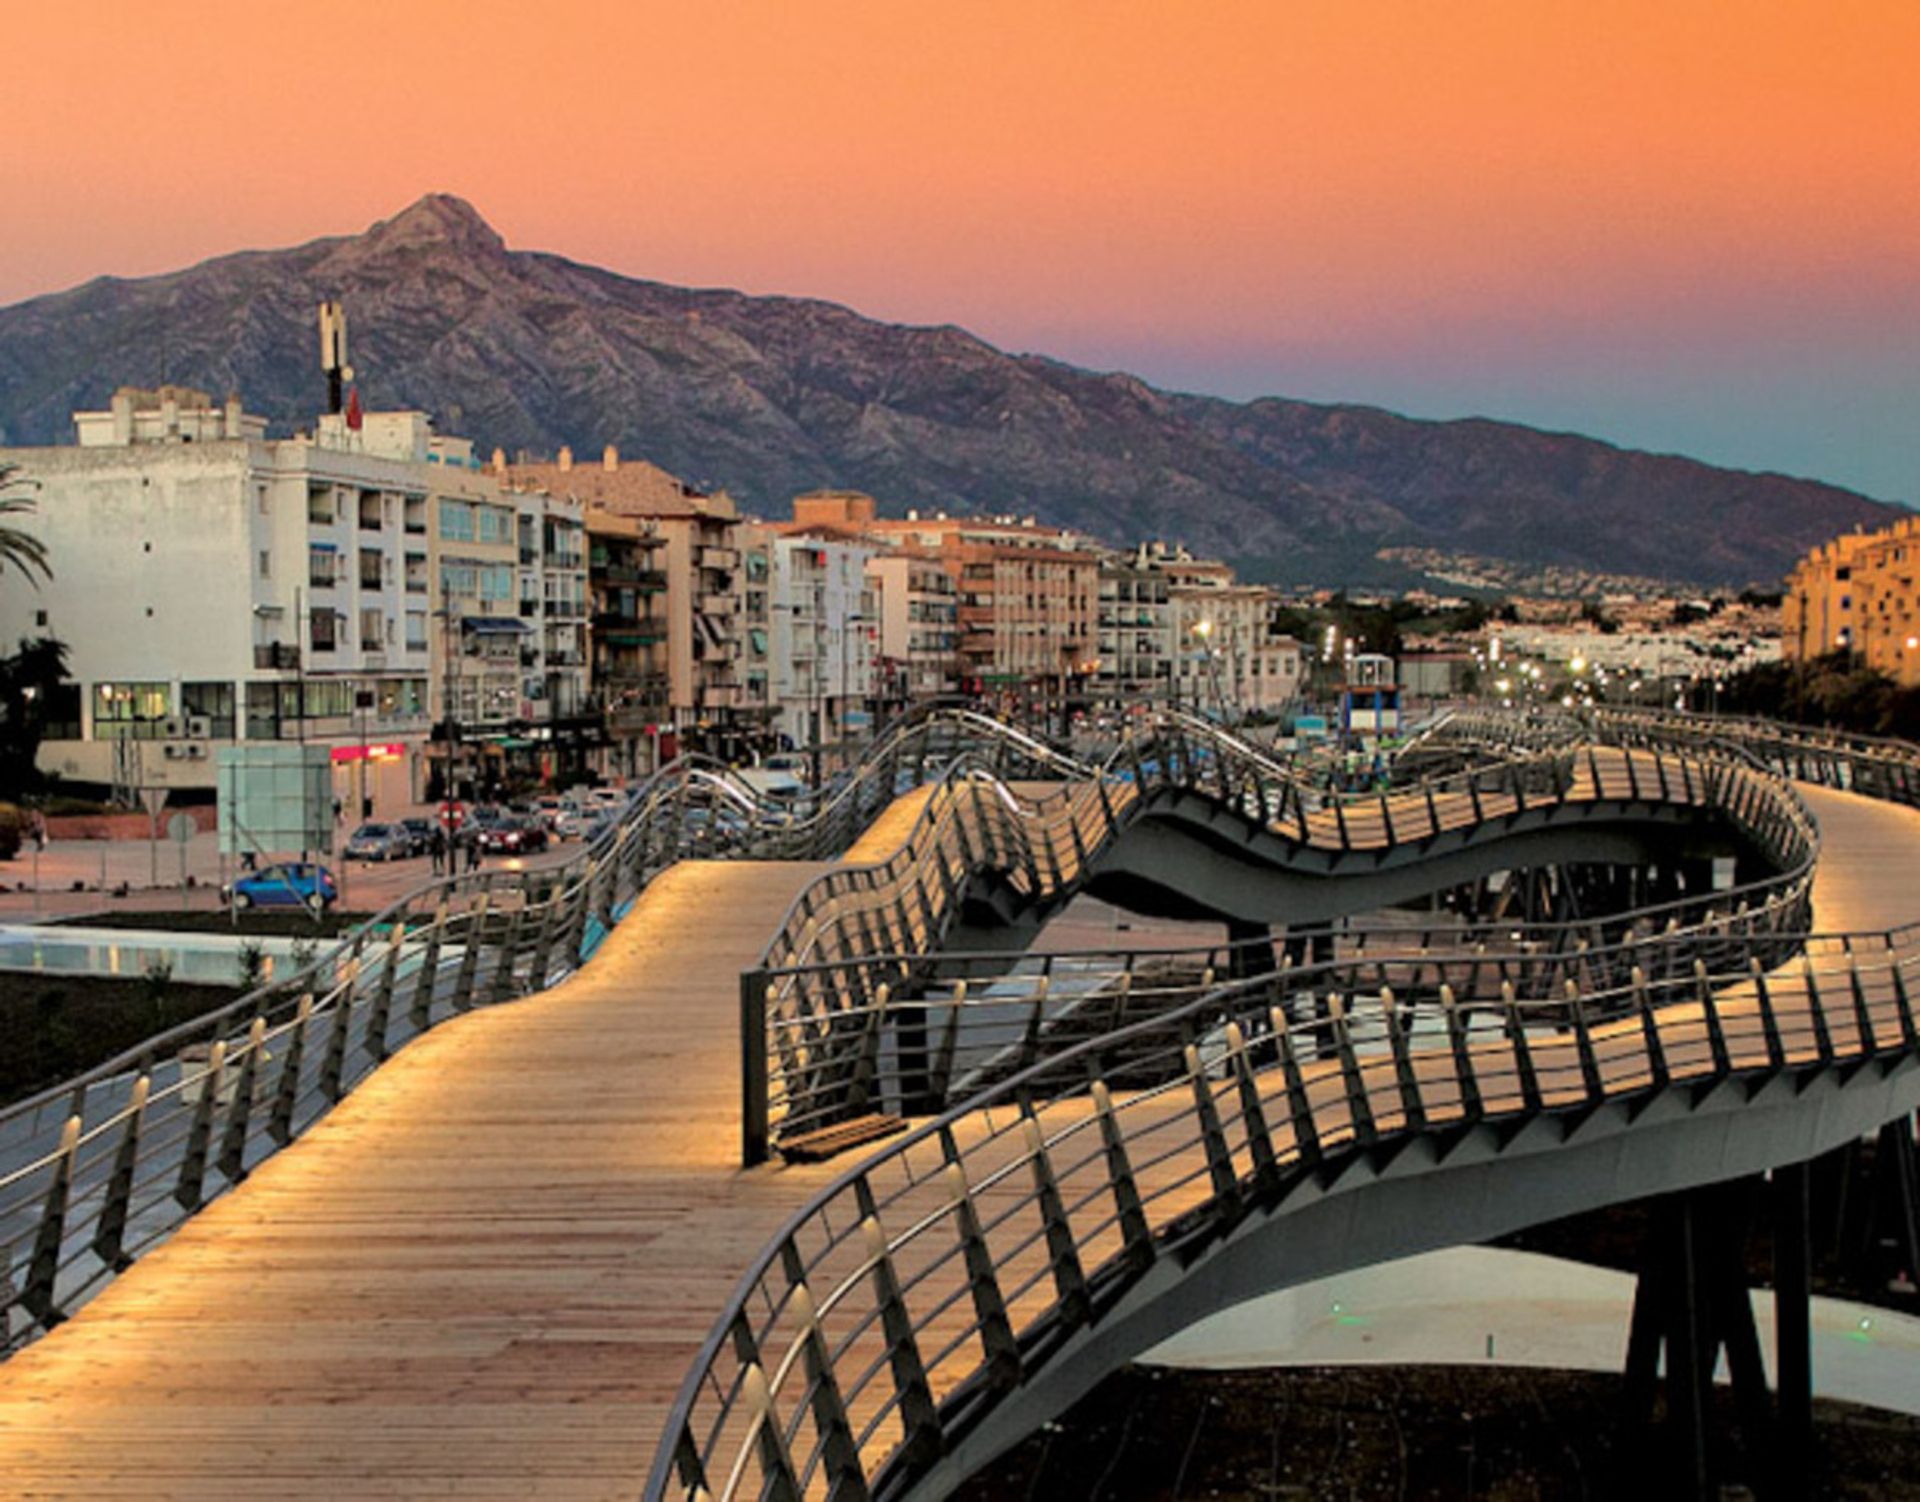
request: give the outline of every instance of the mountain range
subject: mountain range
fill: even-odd
[[[1818,481],[1732,470],[1494,420],[1425,421],[1371,407],[1268,398],[1245,402],[1159,390],[1138,378],[1000,350],[959,328],[888,325],[826,301],[677,287],[628,277],[549,254],[511,250],[468,203],[436,193],[358,235],[223,256],[166,276],[102,279],[0,310],[0,443],[71,442],[70,412],[104,405],[115,387],[173,382],[241,396],[283,432],[311,423],[323,397],[313,319],[323,297],[345,302],[363,404],[428,410],[441,428],[514,453],[596,455],[609,443],[705,486],[727,488],[747,511],[783,516],[792,494],[824,486],[869,490],[892,515],[911,507],[1033,514],[1113,541],[1161,537],[1233,559],[1254,578],[1372,583],[1392,571],[1381,550],[1415,548],[1523,563],[1719,584],[1776,580],[1807,547],[1857,525],[1880,526],[1903,510]]]

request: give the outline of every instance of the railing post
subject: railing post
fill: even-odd
[[[781,1243],[782,1267],[791,1288],[794,1312],[803,1329],[803,1356],[811,1398],[811,1407],[830,1496],[848,1502],[866,1502],[870,1494],[832,1360],[831,1348],[821,1332],[816,1308],[806,1282],[804,1261],[790,1237]]]
[[[53,1164],[33,1251],[20,1303],[46,1330],[61,1322],[65,1315],[56,1307],[55,1296],[61,1245],[63,1240],[82,1121],[78,1114],[66,1118]]]
[[[184,1151],[174,1197],[182,1207],[190,1212],[198,1209],[202,1201],[204,1176],[211,1138],[213,1117],[223,1076],[226,1047],[224,1040],[217,1040],[212,1044],[206,1069],[200,1076],[200,1089]],[[182,1089],[185,1075],[183,1066]]]
[[[467,909],[463,951],[451,1001],[455,1012],[465,1012],[473,1007],[473,994],[485,931],[491,893],[482,890]]]
[[[1214,1219],[1229,1223],[1237,1219],[1241,1208],[1238,1182],[1212,1086],[1194,1043],[1188,1043],[1184,1050],[1184,1060],[1189,1077],[1201,1139],[1215,1202]]]
[[[274,1106],[269,1118],[267,1129],[272,1141],[283,1147],[292,1139],[292,1121],[296,1109],[301,1075],[314,1001],[313,993],[307,992],[300,997],[297,1007],[295,1023],[289,1035],[286,1055],[282,1065]]]
[[[1278,1188],[1279,1176],[1276,1159],[1255,1074],[1247,1053],[1247,1040],[1240,1022],[1228,1023],[1226,1033],[1231,1055],[1231,1066],[1237,1083],[1243,1129],[1254,1168],[1254,1176],[1263,1193],[1271,1194]]]
[[[1426,1126],[1426,1114],[1413,1065],[1405,1030],[1399,1015],[1397,1001],[1391,988],[1383,986],[1378,996],[1402,1103],[1406,1130],[1413,1132],[1423,1131]]]
[[[731,1333],[735,1356],[742,1368],[741,1396],[752,1411],[752,1423],[762,1476],[762,1487],[758,1494],[769,1502],[800,1502],[801,1494],[788,1450],[785,1432],[778,1418],[777,1410],[756,1342],[743,1312],[735,1313]]]
[[[1636,1000],[1653,1089],[1657,1091],[1664,1090],[1670,1081],[1664,1045],[1644,969],[1636,964],[1630,969],[1630,984]]]
[[[1021,1099],[1024,1138],[1035,1194],[1045,1233],[1051,1270],[1063,1324],[1069,1329],[1087,1323],[1093,1311],[1070,1224],[1046,1148],[1043,1131],[1029,1099]]]
[[[1022,1381],[1024,1367],[990,1252],[958,1148],[949,1128],[942,1126],[939,1136],[945,1163],[946,1186],[961,1247],[981,1345],[986,1359],[988,1385],[1005,1392]]]
[[[490,1000],[496,1004],[512,1000],[516,993],[518,948],[525,910],[524,905],[512,909],[508,915],[505,931],[499,942],[497,960],[490,990]]]
[[[381,971],[368,1016],[366,1045],[370,1054],[376,1064],[383,1062],[390,1054],[387,1039],[400,946],[404,941],[404,923],[396,923],[390,931],[386,952],[381,963]]]
[[[150,1075],[143,1073],[134,1081],[129,1097],[126,1122],[115,1157],[114,1165],[104,1196],[98,1224],[91,1248],[97,1258],[115,1272],[123,1271],[132,1261],[124,1255],[124,1233],[128,1221],[145,1111],[151,1088]]]
[[[1290,1133],[1302,1169],[1312,1170],[1321,1163],[1322,1154],[1302,1071],[1292,1043],[1291,1025],[1282,1006],[1276,1003],[1269,1010],[1271,1032],[1281,1065],[1288,1106]]]
[[[425,934],[424,941],[419,958],[410,1009],[410,1016],[417,1033],[425,1033],[432,1024],[431,1012],[437,980],[440,950],[447,920],[448,904],[443,892]]]
[[[1362,1146],[1373,1146],[1378,1137],[1369,1091],[1353,1045],[1345,1001],[1337,992],[1329,991],[1327,998],[1327,1014],[1332,1031],[1354,1138]]]
[[[1090,1079],[1090,1091],[1095,1107],[1106,1161],[1108,1182],[1115,1201],[1116,1215],[1123,1242],[1123,1254],[1136,1275],[1144,1272],[1154,1263],[1156,1251],[1132,1169],[1123,1134],[1113,1108],[1109,1089],[1104,1081],[1096,1076]],[[1091,1076],[1096,1066],[1090,1056],[1087,1064]]]
[[[260,1060],[265,1048],[266,1023],[264,1018],[256,1017],[251,1024],[246,1049],[235,1084],[233,1103],[229,1113],[216,1166],[230,1184],[238,1184],[245,1176],[244,1156],[247,1133],[255,1100]]]
[[[874,1295],[887,1345],[902,1432],[898,1456],[909,1470],[939,1454],[943,1446],[941,1425],[911,1316],[905,1302],[870,1185],[864,1175],[855,1180],[856,1200]]]
[[[767,1024],[766,1011],[770,977],[764,968],[743,971],[738,979],[741,1029],[742,1129],[742,1166],[752,1167],[765,1162],[769,1155],[770,1130],[769,1126]]]
[[[1453,987],[1443,982],[1439,989],[1439,996],[1451,1047],[1464,1120],[1469,1124],[1479,1121],[1484,1115],[1484,1107],[1476,1075],[1465,1024],[1460,1015]]]
[[[1524,1111],[1529,1115],[1537,1115],[1544,1109],[1543,1098],[1523,1020],[1512,982],[1503,980],[1501,984],[1501,996],[1509,1043],[1514,1056],[1516,1072],[1521,1092]]]

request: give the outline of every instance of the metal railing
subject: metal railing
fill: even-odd
[[[1042,917],[1078,890],[1104,850],[1153,795],[1191,796],[1293,845],[1277,855],[1317,862],[1380,857],[1402,845],[1421,855],[1438,837],[1575,807],[1681,805],[1712,810],[1743,833],[1771,874],[1734,891],[1681,900],[1646,914],[1654,926],[1695,928],[1711,918],[1745,934],[1801,932],[1807,925],[1817,831],[1799,798],[1774,778],[1713,748],[1684,755],[1645,751],[1557,750],[1475,768],[1354,803],[1318,796],[1271,759],[1211,726],[1169,717],[1124,740],[1104,765],[1032,801],[962,766],[936,791],[905,844],[881,865],[831,872],[804,890],[757,968],[741,976],[743,1162],[761,1162],[775,1141],[792,1141],[851,1118],[926,1108],[962,1077],[950,1067],[977,1012],[963,1008],[929,1016],[923,959],[940,945],[965,901],[989,878],[1005,894],[1005,909]],[[915,1062],[923,1078],[889,1089],[886,1076]]]
[[[563,865],[515,871],[495,868],[432,882],[393,903],[297,970],[0,1113],[0,1350],[9,1352],[57,1323],[138,1256],[308,1128],[408,1040],[473,1007],[514,999],[553,984],[584,962],[657,873],[684,857],[820,858],[835,853],[896,796],[897,787],[964,744],[1012,770],[1049,765],[1050,750],[1013,730],[942,711],[904,720],[845,782],[792,808],[766,805],[716,763],[689,756],[664,769],[636,791],[617,824]]]
[[[1508,982],[1492,999],[1462,998],[1451,981],[1472,955],[1308,966],[1214,990],[1169,1013],[1090,1040],[990,1086],[847,1173],[792,1219],[748,1272],[685,1382],[647,1488],[648,1497],[899,1496],[986,1413],[1159,1263],[1282,1204],[1293,1189],[1391,1141],[1549,1115],[1572,1118],[1682,1084],[1813,1072],[1917,1049],[1912,991],[1920,983],[1920,934],[1808,939],[1803,960],[1770,973],[1761,962],[1711,969],[1701,958],[1658,980],[1635,967],[1624,985],[1529,993]]]
[[[1077,971],[1071,1008],[1095,1014],[1080,1040],[1045,1048],[1047,1001],[1064,960],[1043,960],[1020,995],[969,995],[966,975],[947,976],[945,995],[896,1008],[893,1041],[883,1043],[890,966],[906,981],[931,924],[907,911],[890,930],[837,926],[827,898],[804,915],[810,936],[836,935],[847,952],[824,960],[803,945],[774,949],[789,1000],[820,976],[833,994],[780,1015],[771,973],[743,982],[743,1020],[794,1090],[795,1056],[816,1049],[837,1090],[861,1085],[903,1110],[945,1110],[846,1174],[793,1217],[744,1277],[684,1382],[646,1488],[648,1498],[901,1496],[982,1417],[1163,1260],[1280,1205],[1291,1191],[1392,1140],[1550,1114],[1575,1117],[1682,1082],[1798,1074],[1917,1048],[1910,989],[1920,981],[1920,932],[1804,938],[1818,828],[1789,786],[1718,745],[1600,755],[1543,738],[1547,772],[1482,768],[1384,798],[1365,830],[1217,742],[1194,755],[1192,727],[1180,726],[1152,758],[1121,748],[1133,794],[1160,783],[1345,853],[1434,837],[1469,820],[1510,819],[1538,801],[1709,804],[1744,830],[1775,867],[1749,894],[1645,916],[1662,931],[1606,946],[1556,938],[1548,953],[1490,956],[1485,942],[1438,953],[1428,942],[1306,963],[1220,987],[1212,951],[1196,976],[1152,975],[1138,1016],[1139,958]],[[946,891],[960,876],[930,827],[888,886],[935,860]],[[1113,814],[1108,774],[1091,802]]]

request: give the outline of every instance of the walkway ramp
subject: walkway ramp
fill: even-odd
[[[0,1367],[0,1493],[9,1496],[630,1498],[640,1486],[676,1389],[740,1270],[831,1170],[739,1169],[738,972],[753,964],[793,898],[826,864],[685,862],[659,877],[586,968],[550,992],[453,1021],[405,1048],[293,1148],[265,1162],[242,1188],[216,1201],[62,1326]]]

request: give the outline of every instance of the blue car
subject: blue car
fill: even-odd
[[[338,899],[338,893],[332,873],[325,868],[312,863],[291,862],[276,865],[237,878],[228,889],[228,899],[235,910],[256,907],[303,907],[321,913]]]

